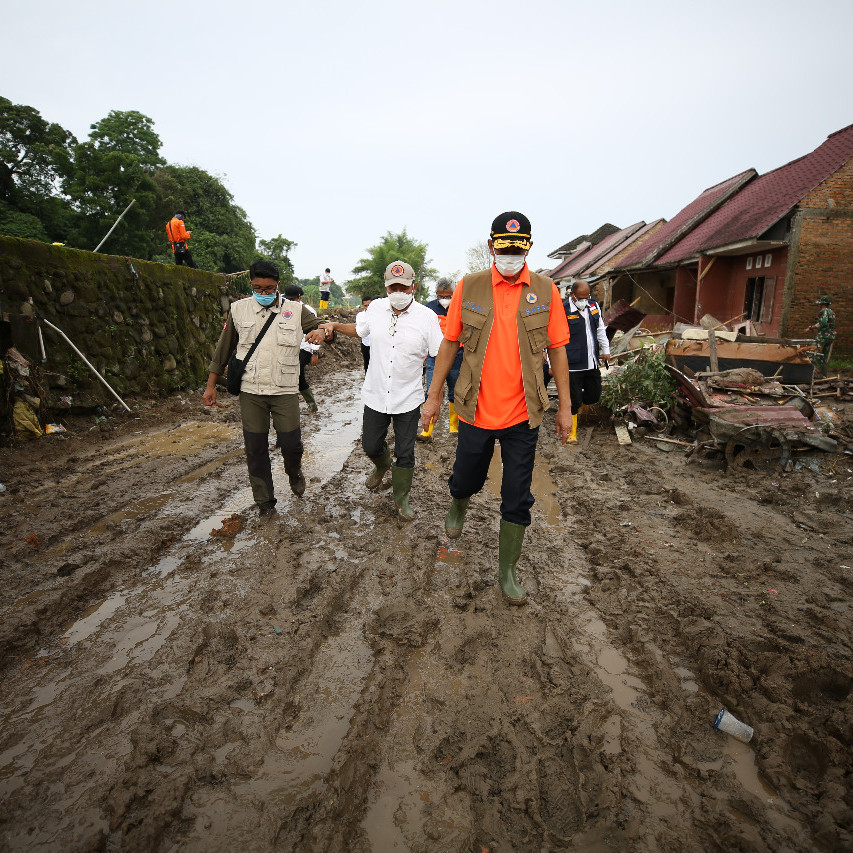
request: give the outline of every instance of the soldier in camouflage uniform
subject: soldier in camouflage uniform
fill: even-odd
[[[815,304],[824,306],[819,312],[816,323],[809,328],[816,330],[815,340],[820,351],[816,356],[816,363],[824,374],[826,374],[831,348],[836,336],[835,331],[835,313],[830,309],[831,299],[827,296],[822,296]]]

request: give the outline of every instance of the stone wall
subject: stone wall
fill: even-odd
[[[0,236],[0,310],[3,322],[0,335],[3,352],[11,344],[38,366],[48,405],[58,409],[86,407],[114,399],[57,332],[41,322],[47,360],[42,364],[38,335],[39,315],[61,329],[121,395],[164,393],[187,387],[198,387],[206,381],[208,363],[231,301],[239,295],[222,275],[186,268],[53,246],[38,242]]]

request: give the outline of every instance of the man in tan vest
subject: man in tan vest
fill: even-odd
[[[320,320],[299,302],[283,299],[279,293],[279,273],[275,263],[258,259],[249,267],[253,295],[232,304],[209,367],[209,377],[203,400],[205,405],[215,405],[217,397],[216,384],[235,349],[238,358],[245,359],[263,329],[270,323],[245,367],[239,396],[248,471],[254,497],[262,517],[274,514],[275,500],[268,441],[271,417],[292,492],[301,498],[305,490],[305,479],[301,468],[302,446],[298,400],[299,350],[305,332],[318,328]],[[324,337],[331,338],[334,333],[330,330]]]
[[[465,276],[458,284],[448,308],[443,342],[437,357],[427,400],[421,411],[421,424],[426,430],[439,411],[446,376],[462,343],[464,356],[455,388],[455,403],[460,422],[455,463],[449,483],[452,502],[444,524],[449,538],[460,537],[469,501],[484,486],[496,441],[500,442],[503,471],[499,555],[499,582],[504,598],[513,605],[525,604],[528,596],[518,582],[516,568],[534,499],[530,490],[539,428],[549,401],[542,374],[542,351],[548,348],[552,372],[559,394],[559,407],[555,418],[557,434],[565,441],[572,427],[568,366],[565,347],[570,338],[566,315],[555,283],[529,270],[525,259],[532,245],[530,220],[518,211],[507,211],[494,219],[488,244],[494,260],[490,270]]]

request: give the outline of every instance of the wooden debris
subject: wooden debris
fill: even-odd
[[[622,424],[614,424],[614,428],[619,445],[630,445],[632,442],[629,432],[626,426]]]

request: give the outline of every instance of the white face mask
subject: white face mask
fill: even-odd
[[[524,254],[518,255],[494,255],[494,262],[497,269],[500,274],[506,276],[513,276],[520,272],[524,266],[526,257]]]
[[[451,301],[451,299],[447,298],[441,298],[437,300],[441,306],[446,309],[449,305]]]
[[[588,299],[574,299],[575,304],[578,309],[582,310],[588,307],[589,301]]]
[[[404,310],[413,301],[413,295],[405,292],[396,292],[396,291],[388,294],[389,301],[393,309],[400,311]]]

